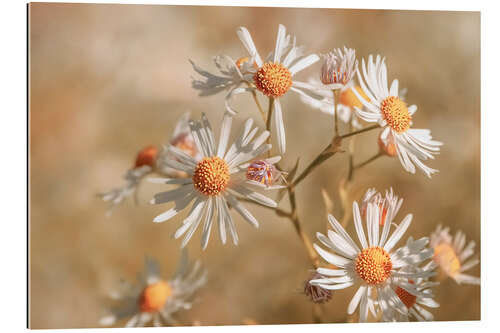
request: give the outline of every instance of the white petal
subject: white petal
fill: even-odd
[[[286,28],[281,24],[279,24],[279,25],[276,42],[273,62],[275,63],[279,63],[281,58],[281,53],[285,42],[286,32]]]
[[[248,222],[253,226],[257,228],[259,227],[259,224],[255,217],[232,195],[228,193],[226,196],[229,202],[234,209]]]
[[[157,216],[152,221],[156,223],[163,222],[167,220],[168,220],[179,213],[180,211],[184,210],[187,206],[195,197],[195,195],[188,195],[182,199],[176,200],[175,205],[176,206],[172,208],[161,214]]]
[[[279,153],[282,155],[285,153],[286,149],[286,143],[285,132],[282,113],[281,105],[279,101],[279,99],[275,99],[274,102],[274,110],[273,114],[276,136],[277,136],[278,146]]]
[[[290,67],[289,69],[292,75],[292,76],[299,72],[300,71],[308,67],[313,64],[319,60],[319,56],[315,54],[311,54],[311,55],[305,57],[299,60]]]
[[[351,260],[342,257],[328,252],[322,249],[322,248],[315,244],[313,244],[313,246],[318,253],[323,259],[332,264],[339,267],[346,267],[350,262],[351,264]]]
[[[189,193],[194,191],[193,185],[191,184],[187,184],[179,187],[173,190],[158,193],[154,195],[153,199],[150,200],[150,204],[160,204],[169,202],[180,199],[187,195]]]
[[[255,58],[255,60],[256,64],[260,67],[263,65],[262,60],[256,48],[252,38],[248,30],[244,27],[241,27],[237,30],[237,34],[239,38],[251,56]]]
[[[230,133],[232,121],[232,117],[227,113],[225,113],[223,119],[221,128],[220,133],[219,142],[217,152],[217,156],[221,158],[223,158],[226,150]]]
[[[360,286],[355,294],[351,300],[348,306],[347,312],[349,315],[353,314],[356,309],[357,308],[362,296],[366,291],[367,286]]]
[[[366,240],[361,218],[359,208],[357,202],[353,202],[353,214],[355,227],[358,237],[359,240],[363,249],[368,248],[368,244]]]
[[[395,230],[389,239],[383,247],[385,251],[390,252],[394,246],[400,239],[403,235],[411,223],[412,219],[412,214],[408,214]]]
[[[210,235],[213,217],[214,217],[215,209],[215,199],[211,198],[209,198],[207,204],[207,212],[205,218],[201,242],[202,249],[205,250],[207,246]]]

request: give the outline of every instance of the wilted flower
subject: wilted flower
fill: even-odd
[[[107,192],[99,194],[102,200],[111,202],[107,212],[108,217],[112,213],[113,209],[120,204],[126,199],[136,193],[138,187],[145,176],[153,173],[173,177],[182,177],[186,174],[168,167],[162,161],[168,157],[168,152],[164,149],[160,150],[155,146],[149,145],[138,152],[135,160],[134,167],[128,170],[124,176],[126,183],[122,187],[118,187]],[[194,157],[199,155],[188,127],[189,113],[185,113],[178,121],[174,130],[170,144],[175,146],[187,154]]]
[[[274,189],[283,188],[283,185],[275,185],[279,179],[283,179],[282,172],[278,170],[274,164],[275,164],[281,160],[281,156],[276,156],[271,158],[255,160],[251,163],[240,166],[240,169],[246,169],[246,177],[249,182],[254,183],[258,186],[261,186],[267,189]]]
[[[362,218],[366,218],[366,214],[368,205],[370,203],[377,205],[379,208],[380,217],[379,220],[379,225],[382,226],[386,223],[392,223],[393,219],[397,214],[402,204],[403,200],[397,197],[394,193],[392,188],[388,191],[385,192],[385,197],[379,192],[374,188],[370,188],[372,189],[368,189],[363,198],[361,209]]]
[[[353,78],[358,66],[358,61],[357,61],[354,49],[349,49],[344,46],[343,52],[340,48],[335,49],[331,52],[322,56],[324,60],[321,70],[321,82],[329,88],[329,90],[340,89],[349,83]]]
[[[309,279],[305,281],[304,286],[304,294],[309,297],[312,302],[315,303],[322,304],[327,302],[331,299],[332,295],[331,291],[323,288],[318,285],[311,284],[309,281],[324,278],[320,273],[314,272]]]
[[[207,246],[213,221],[217,220],[221,241],[226,243],[226,228],[230,232],[235,246],[239,241],[233,220],[229,212],[228,203],[248,222],[254,227],[258,227],[258,222],[255,218],[242,204],[238,199],[242,197],[270,207],[276,207],[277,203],[254,190],[256,181],[248,181],[245,176],[246,172],[246,163],[269,150],[272,145],[264,143],[270,134],[266,130],[254,139],[258,129],[252,128],[253,120],[248,118],[238,139],[227,149],[232,120],[231,116],[227,112],[223,118],[218,145],[216,145],[214,134],[206,116],[203,113],[201,121],[190,121],[190,126],[197,148],[203,154],[198,159],[186,154],[174,146],[169,146],[168,151],[173,158],[163,161],[168,166],[188,174],[189,178],[178,179],[164,178],[150,179],[153,183],[179,185],[175,189],[156,194],[151,201],[152,205],[174,202],[175,206],[155,218],[153,222],[162,222],[172,218],[194,201],[187,217],[174,235],[176,239],[185,234],[181,247],[185,246],[205,216],[201,243],[204,250]]]
[[[480,285],[480,278],[463,273],[478,264],[480,259],[476,258],[468,260],[467,259],[474,254],[475,242],[471,240],[465,247],[466,241],[465,234],[459,230],[453,238],[449,232],[449,227],[444,228],[439,224],[437,228],[430,236],[431,241],[431,245],[434,249],[434,261],[440,268],[442,275],[453,278],[458,284],[469,284]]]
[[[191,308],[194,293],[206,283],[206,271],[202,269],[199,261],[196,261],[193,266],[189,263],[186,251],[182,251],[180,260],[177,271],[172,278],[165,280],[161,278],[159,266],[156,261],[147,257],[143,274],[139,274],[138,285],[131,285],[124,283],[123,288],[121,292],[111,294],[112,298],[120,304],[110,309],[111,314],[104,317],[100,320],[101,325],[108,326],[113,325],[118,321],[127,318],[131,318],[126,322],[125,327],[134,327],[143,326],[152,320],[154,326],[161,326],[165,324],[174,324],[178,322],[171,316],[180,310],[186,310]]]
[[[419,168],[429,177],[438,170],[430,168],[423,164],[422,160],[434,159],[433,155],[438,154],[442,143],[438,141],[433,141],[429,129],[415,129],[411,128],[413,115],[417,109],[417,105],[412,105],[408,106],[399,96],[399,88],[398,79],[394,80],[389,89],[387,81],[387,70],[384,59],[379,56],[376,57],[375,63],[371,54],[368,59],[368,70],[363,58],[362,67],[364,82],[358,69],[358,77],[361,87],[368,98],[366,98],[355,90],[353,91],[366,108],[363,109],[356,107],[356,110],[359,117],[368,122],[375,122],[385,128],[381,138],[388,138],[394,141],[387,141],[393,143],[397,154],[401,163],[405,170],[411,173],[415,173],[415,165]],[[390,131],[391,137],[385,131]]]

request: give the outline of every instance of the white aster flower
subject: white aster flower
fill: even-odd
[[[375,122],[384,128],[382,136],[391,139],[401,163],[405,170],[411,173],[415,173],[415,165],[419,168],[429,177],[438,170],[427,167],[421,160],[434,159],[434,155],[439,153],[441,142],[433,140],[429,129],[411,129],[412,117],[417,110],[417,105],[408,106],[399,96],[399,85],[396,78],[388,89],[386,61],[377,55],[375,63],[371,54],[368,59],[368,68],[362,60],[363,81],[358,68],[358,78],[362,89],[368,98],[354,90],[353,91],[365,107],[364,111],[356,106],[357,115],[362,119],[368,122]]]
[[[231,107],[229,103],[231,96],[253,90],[249,87],[241,87],[242,84],[249,84],[253,79],[254,74],[249,71],[253,67],[254,61],[246,57],[238,59],[236,62],[230,57],[226,55],[215,56],[213,60],[220,74],[213,74],[197,66],[194,62],[190,60],[194,70],[204,78],[202,79],[192,79],[192,87],[195,89],[200,91],[199,96],[208,96],[216,94],[223,91],[227,91],[225,101],[226,109],[232,114],[236,113]]]
[[[125,185],[115,188],[108,192],[99,194],[103,201],[111,202],[107,211],[107,215],[110,216],[114,208],[126,200],[130,196],[137,194],[137,190],[142,180],[145,176],[153,173],[157,173],[161,175],[173,177],[182,177],[186,174],[165,166],[163,162],[168,157],[169,153],[164,149],[160,151],[156,146],[150,145],[141,150],[137,155],[133,168],[129,169],[124,175]],[[200,156],[196,148],[192,137],[190,133],[188,122],[189,118],[189,113],[184,113],[177,123],[170,141],[170,144],[175,146],[191,156]]]
[[[361,208],[361,213],[363,218],[366,218],[367,208],[369,203],[376,204],[379,208],[380,217],[379,220],[379,225],[382,226],[386,223],[392,223],[400,208],[404,200],[395,195],[392,188],[388,191],[385,192],[385,197],[379,192],[374,188],[372,188],[367,190],[363,198]]]
[[[123,319],[129,318],[124,327],[141,327],[152,321],[154,326],[162,326],[166,324],[177,324],[172,315],[180,310],[187,310],[191,308],[194,294],[206,283],[207,277],[206,271],[202,269],[199,260],[190,265],[186,251],[182,251],[181,258],[178,265],[177,271],[172,278],[165,280],[161,278],[158,263],[150,258],[146,258],[144,273],[138,275],[138,284],[134,285],[123,282],[120,291],[114,292],[110,295],[119,305],[110,309],[111,313],[100,320],[100,324],[104,326],[110,326]]]
[[[330,91],[333,90],[342,88],[350,82],[354,76],[358,66],[358,62],[356,58],[355,50],[344,47],[343,51],[339,48],[335,49],[327,54],[322,56],[324,60],[321,69],[321,76],[320,74],[321,81]]]
[[[363,322],[367,320],[369,310],[375,316],[375,306],[378,305],[384,314],[394,310],[406,315],[408,310],[402,301],[398,297],[393,288],[400,285],[398,278],[416,279],[420,277],[424,278],[432,274],[431,272],[405,272],[403,268],[417,264],[432,257],[433,250],[422,247],[429,241],[424,238],[417,241],[420,247],[418,253],[406,245],[394,251],[395,246],[411,223],[412,215],[408,214],[396,228],[393,233],[389,235],[391,223],[385,223],[380,234],[379,229],[380,214],[378,205],[369,202],[367,209],[366,226],[368,239],[366,239],[362,220],[358,204],[354,201],[353,208],[354,222],[360,248],[332,215],[327,216],[333,229],[328,231],[328,238],[321,233],[317,233],[318,240],[332,252],[326,251],[315,243],[314,247],[321,257],[338,269],[318,268],[317,272],[327,277],[310,281],[323,288],[333,290],[346,288],[358,284],[358,288],[347,308],[348,315],[354,313],[359,304],[360,310],[360,321]],[[378,300],[374,301],[375,293]]]
[[[408,313],[405,314],[389,309],[383,314],[383,318],[387,321],[408,321],[412,318],[422,321],[430,321],[434,320],[434,316],[427,308],[436,308],[440,305],[434,300],[434,296],[431,288],[440,284],[439,283],[429,281],[428,277],[425,278],[419,277],[415,279],[411,279],[404,277],[393,278],[398,280],[398,284],[393,286],[394,291],[398,297],[408,309]],[[405,272],[412,272],[421,274],[424,272],[433,272],[437,266],[433,261],[430,261],[422,267],[414,266],[406,266],[400,271]],[[411,236],[407,242],[407,246],[410,250],[410,253],[417,253],[429,242],[427,237],[425,243],[420,241],[414,241]]]
[[[286,147],[286,142],[282,111],[280,102],[280,98],[290,90],[303,94],[302,88],[310,86],[306,83],[293,80],[294,75],[308,67],[319,60],[319,57],[315,54],[303,57],[301,47],[296,46],[295,37],[291,42],[291,36],[286,34],[286,28],[280,24],[278,31],[275,49],[265,61],[263,61],[255,46],[252,38],[248,30],[244,27],[240,27],[237,31],[238,36],[251,57],[257,66],[257,69],[253,68],[249,68],[249,72],[253,74],[253,82],[256,88],[266,96],[273,98],[274,108],[273,116],[274,124],[274,131],[277,136],[278,147],[280,154],[284,154]]]
[[[172,145],[167,150],[176,158],[165,160],[166,165],[180,171],[187,173],[190,177],[182,179],[170,179],[166,178],[151,179],[153,183],[179,185],[175,189],[156,194],[151,201],[152,205],[174,202],[175,206],[155,218],[153,222],[162,222],[172,218],[194,201],[187,217],[175,233],[174,238],[178,238],[185,234],[181,247],[185,246],[192,236],[204,217],[203,232],[201,242],[203,250],[207,246],[213,221],[217,220],[221,242],[226,243],[226,229],[228,229],[235,245],[239,242],[234,222],[229,212],[228,203],[248,222],[254,227],[258,227],[258,221],[243,205],[238,198],[242,197],[270,207],[276,207],[276,202],[254,190],[266,187],[255,181],[247,180],[245,164],[272,148],[270,144],[264,144],[270,133],[266,131],[255,137],[259,128],[253,128],[253,120],[249,119],[245,122],[242,132],[236,141],[227,149],[232,120],[230,114],[226,113],[223,118],[218,145],[216,145],[212,129],[204,113],[200,121],[190,121],[190,127],[197,147],[203,156],[199,158],[193,158]]]
[[[444,228],[440,225],[438,225],[437,229],[430,235],[431,245],[434,249],[434,261],[439,267],[442,275],[446,277],[450,277],[455,280],[458,284],[469,284],[480,285],[480,278],[463,273],[478,264],[480,260],[477,258],[466,260],[474,254],[475,242],[471,240],[465,247],[466,241],[465,234],[459,230],[453,238],[449,232],[449,227]]]

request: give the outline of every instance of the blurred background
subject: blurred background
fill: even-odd
[[[406,236],[422,237],[430,235],[438,223],[466,231],[467,239],[480,243],[480,14],[476,12],[440,12],[222,7],[72,4],[30,3],[30,136],[31,207],[30,234],[31,328],[97,327],[99,318],[106,313],[106,295],[121,277],[133,283],[147,253],[159,259],[165,278],[173,273],[179,257],[180,242],[170,237],[181,222],[179,217],[161,224],[151,223],[154,217],[165,210],[167,206],[149,206],[147,202],[162,186],[144,183],[139,192],[140,206],[130,200],[115,210],[111,218],[105,216],[107,206],[95,194],[123,184],[122,175],[133,165],[136,153],[149,144],[160,145],[167,142],[179,116],[189,109],[196,118],[205,111],[217,132],[223,111],[224,94],[201,98],[191,87],[191,77],[195,76],[188,59],[213,72],[212,56],[226,54],[236,59],[247,54],[234,32],[238,26],[247,26],[262,55],[273,49],[278,25],[283,23],[308,52],[324,53],[344,45],[356,49],[359,60],[371,53],[386,55],[389,79],[399,78],[400,87],[408,87],[407,102],[418,105],[418,111],[413,118],[415,128],[430,128],[434,137],[444,143],[441,154],[428,165],[441,171],[430,180],[421,173],[414,175],[405,172],[397,159],[381,158],[356,172],[353,186],[357,201],[369,186],[383,191],[391,187],[405,200],[397,220],[412,212],[415,218]],[[312,305],[302,293],[303,283],[310,273],[310,263],[290,221],[254,205],[252,210],[261,223],[256,231],[238,216],[235,220],[240,238],[240,246],[222,245],[214,234],[206,251],[200,251],[200,229],[188,245],[190,256],[201,259],[209,272],[209,283],[199,292],[200,300],[190,311],[179,313],[181,323],[189,325],[195,322],[205,325],[256,323],[258,324],[312,323]],[[332,136],[332,118],[304,105],[296,94],[288,94],[282,101],[287,134],[287,154],[282,165],[290,169],[297,157],[301,158],[300,170],[328,144]],[[337,184],[347,173],[347,154],[339,154],[319,167],[298,189],[298,212],[306,232],[312,239],[317,231],[325,232],[326,217],[320,189],[324,188],[334,200],[336,214],[341,214]],[[437,320],[480,320],[480,288],[446,280],[435,291],[441,307],[433,312]],[[323,320],[327,322],[346,322],[346,310],[354,289],[335,292],[332,301],[323,306]],[[252,117],[263,126],[250,96],[242,95],[234,99],[234,106],[239,112],[232,135],[247,117]],[[362,161],[376,153],[376,132],[369,132],[357,138],[356,161]],[[318,75],[320,65],[316,64],[299,74],[298,81]],[[478,265],[470,273],[479,277]],[[287,209],[287,200],[280,205]]]

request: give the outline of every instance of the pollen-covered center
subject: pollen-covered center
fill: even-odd
[[[389,126],[397,132],[400,133],[404,132],[409,129],[411,120],[411,116],[408,110],[406,103],[397,97],[391,96],[384,100],[381,104],[381,109],[384,120],[386,120]]]
[[[365,249],[359,253],[355,261],[355,271],[366,283],[374,285],[384,282],[391,274],[392,264],[389,254],[382,248],[377,246]]]
[[[142,312],[155,312],[161,310],[164,306],[167,300],[172,294],[172,288],[166,281],[160,281],[153,284],[148,285],[142,292],[139,299],[139,307]]]
[[[434,260],[447,274],[452,276],[459,273],[461,266],[460,261],[455,251],[451,245],[446,243],[442,243],[434,247]]]
[[[398,286],[395,291],[397,295],[404,305],[409,309],[415,305],[417,298],[416,296],[409,293],[409,292],[402,288]]]
[[[216,156],[214,157],[205,157],[197,164],[192,178],[194,187],[200,192],[205,195],[214,196],[224,191],[229,181],[230,175],[228,164],[222,159]]]
[[[270,62],[263,65],[254,75],[254,81],[257,88],[259,90],[265,95],[271,97],[279,97],[285,94],[290,88],[292,84],[292,74],[286,67],[279,63],[278,64]]]

